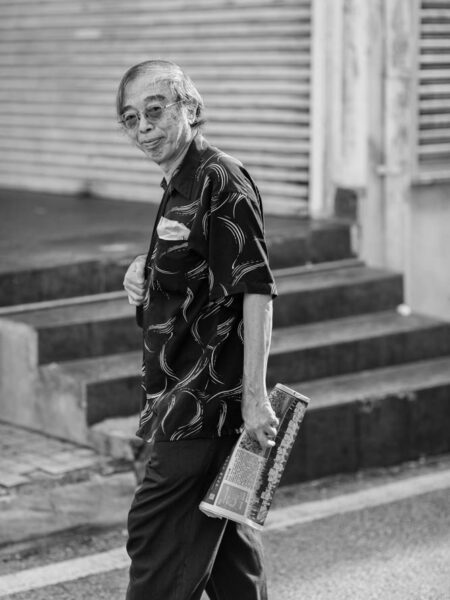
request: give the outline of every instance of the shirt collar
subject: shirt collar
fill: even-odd
[[[171,178],[168,185],[165,178],[161,181],[161,186],[165,189],[175,190],[185,197],[189,198],[195,176],[195,173],[202,161],[203,154],[207,148],[207,142],[199,132],[192,141],[180,165]]]

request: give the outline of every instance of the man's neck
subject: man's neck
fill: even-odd
[[[182,151],[175,161],[171,162],[171,164],[166,166],[160,165],[161,170],[162,169],[166,182],[169,183],[171,179],[175,172],[181,164],[192,142],[196,136],[195,133],[190,140],[186,144]]]

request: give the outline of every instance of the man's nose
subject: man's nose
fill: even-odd
[[[150,122],[148,121],[144,114],[140,114],[139,121],[139,131],[141,132],[145,132],[150,130],[155,126]]]

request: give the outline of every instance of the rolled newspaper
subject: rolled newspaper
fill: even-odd
[[[280,422],[275,440],[275,445],[263,450],[257,441],[253,440],[245,429],[241,434],[234,448],[228,457],[199,507],[207,516],[229,519],[246,524],[258,530],[262,530],[276,489],[277,489],[310,399],[282,384],[277,384],[269,395],[270,402]]]

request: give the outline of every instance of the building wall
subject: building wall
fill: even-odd
[[[358,197],[357,248],[359,255],[370,265],[400,272],[405,276],[405,301],[416,311],[442,318],[450,319],[450,170],[448,162],[440,165],[438,170],[421,171],[416,158],[425,151],[423,130],[433,142],[436,155],[441,156],[450,146],[447,142],[448,117],[424,116],[425,106],[441,106],[443,92],[450,93],[450,79],[444,68],[436,69],[432,61],[445,67],[445,57],[450,55],[445,31],[450,22],[441,17],[444,3],[424,3],[413,0],[335,0],[334,11],[338,11],[334,36],[324,41],[332,46],[336,54],[334,79],[336,93],[329,98],[327,111],[330,124],[326,146],[330,155],[327,173],[328,185],[335,193],[338,188],[351,188]],[[435,52],[418,56],[424,47]],[[423,18],[424,28],[419,31],[419,16]],[[421,6],[427,7],[426,19],[420,11]],[[439,150],[437,143],[442,138],[444,151]],[[434,125],[428,132],[419,127]],[[419,93],[422,103],[419,115]],[[427,169],[433,166],[428,159]]]
[[[407,285],[406,293],[408,301],[414,309],[425,314],[436,316],[450,320],[450,183],[414,186],[411,191],[411,196],[408,208],[408,233],[406,279]]]

